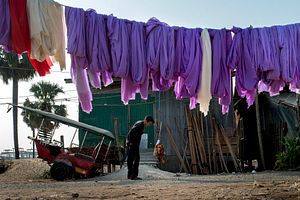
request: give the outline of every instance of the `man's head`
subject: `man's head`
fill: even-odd
[[[154,124],[154,120],[152,116],[146,116],[144,119],[144,124],[145,126],[149,126],[153,124]]]

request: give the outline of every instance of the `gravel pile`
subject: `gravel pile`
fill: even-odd
[[[20,159],[18,160],[13,160],[10,166],[5,173],[1,174],[0,175],[0,181],[7,182],[15,181],[19,182],[32,180],[39,179],[45,179],[49,173],[50,168],[48,164],[40,159]]]
[[[143,179],[144,180],[166,180],[174,178],[176,175],[175,173],[167,172],[168,171],[163,171],[153,166],[149,165],[140,165],[139,168],[139,177]],[[127,168],[126,166],[113,173],[108,174],[104,176],[95,177],[95,178],[89,180],[102,181],[116,181],[121,180],[119,181],[126,180],[127,180]]]

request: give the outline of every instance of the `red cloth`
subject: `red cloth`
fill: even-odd
[[[50,73],[50,69],[53,64],[49,57],[44,61],[42,62],[30,58],[30,52],[31,46],[30,33],[28,20],[27,15],[27,0],[10,0],[10,5],[11,27],[11,32],[12,48],[16,53],[21,54],[24,52],[28,52],[28,54],[30,61],[32,65],[39,74],[40,76],[44,76],[49,73]]]

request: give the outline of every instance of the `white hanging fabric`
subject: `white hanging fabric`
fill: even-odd
[[[54,59],[59,62],[61,70],[66,68],[65,53],[65,19],[63,10],[63,6],[57,3],[52,0],[27,0],[27,9],[29,26],[30,30],[31,48],[31,57],[41,62],[45,60],[49,56],[54,56]]]
[[[212,97],[211,94],[211,79],[212,59],[212,54],[211,43],[209,33],[207,29],[203,29],[201,34],[202,48],[203,55],[202,60],[202,69],[201,76],[200,81],[201,79],[200,89],[198,93],[197,100],[197,101],[200,105],[200,111],[204,113],[206,116],[209,110],[209,103]]]

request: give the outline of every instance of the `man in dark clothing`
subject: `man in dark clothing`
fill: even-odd
[[[126,141],[127,145],[127,159],[128,173],[127,178],[133,180],[140,179],[138,176],[139,161],[140,161],[139,147],[141,139],[141,137],[144,131],[144,127],[154,124],[154,120],[151,116],[147,116],[143,119],[145,120],[138,121],[134,124],[128,133]]]

